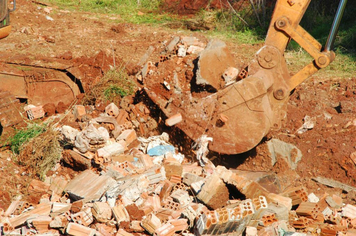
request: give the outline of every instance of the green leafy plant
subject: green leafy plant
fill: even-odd
[[[104,93],[105,99],[110,101],[114,99],[118,96],[122,98],[128,95],[128,91],[116,85],[112,84],[111,83],[108,88],[104,90]]]

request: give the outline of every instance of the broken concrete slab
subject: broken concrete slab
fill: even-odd
[[[272,164],[273,166],[277,162],[277,158],[281,158],[285,160],[292,170],[296,170],[298,162],[302,159],[302,154],[300,150],[295,146],[292,144],[286,143],[280,140],[276,139],[272,139],[267,142],[267,143],[270,154],[271,154]]]
[[[208,44],[206,48],[200,53],[198,62],[197,66],[196,79],[196,84],[204,86],[209,85],[217,90],[222,88],[222,76],[225,71],[228,67],[234,67],[234,60],[225,43],[225,42],[218,40],[211,40]]]
[[[84,199],[88,201],[92,201],[93,200],[98,201],[103,194],[105,193],[108,188],[116,183],[116,181],[110,177],[102,175],[100,176],[96,174],[90,170],[86,170],[78,175],[73,179],[69,182],[65,188],[65,190],[73,200],[77,200]]]
[[[335,180],[322,177],[318,176],[318,177],[311,178],[315,181],[327,186],[335,188],[339,188],[347,192],[354,191],[356,191],[356,188],[346,184],[340,182]]]

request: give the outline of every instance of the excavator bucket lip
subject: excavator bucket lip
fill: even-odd
[[[0,39],[7,37],[10,33],[12,28],[10,25],[8,26],[7,26],[0,28]]]

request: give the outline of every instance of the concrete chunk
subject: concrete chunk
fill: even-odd
[[[98,201],[101,196],[105,193],[109,186],[113,185],[117,182],[109,176],[100,176],[96,174],[90,170],[86,170],[71,180],[65,188],[65,191],[75,200],[83,199],[90,200],[94,200]]]
[[[295,146],[291,144],[283,142],[283,141],[276,139],[271,139],[271,140],[267,142],[268,148],[270,152],[272,160],[272,165],[274,165],[277,161],[277,157],[283,158],[291,168],[292,170],[296,170],[298,162],[302,159],[302,154],[300,150]]]
[[[221,77],[225,71],[229,67],[234,67],[234,62],[233,58],[226,45],[223,41],[217,40],[211,40],[208,44],[204,51],[201,52],[199,58],[198,62],[198,66],[196,74],[196,81],[197,85],[209,85],[217,90],[221,88],[222,82]]]

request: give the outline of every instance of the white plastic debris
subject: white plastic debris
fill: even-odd
[[[308,130],[309,130],[313,129],[315,125],[316,119],[315,117],[311,117],[307,115],[304,118],[304,123],[297,131],[298,134],[301,134],[307,131]]]
[[[46,16],[45,15],[46,19],[50,21],[54,21],[55,20],[51,17],[47,15]]]
[[[163,145],[168,145],[169,137],[170,136],[166,133],[164,131],[161,135],[157,136],[152,136],[148,138],[139,137],[138,139],[140,142],[139,150],[144,151],[142,152],[147,153],[147,149],[148,150],[156,146]]]
[[[192,148],[196,150],[196,156],[198,161],[201,166],[205,166],[205,164],[207,164],[209,160],[206,157],[209,151],[208,148],[209,141],[213,141],[213,138],[206,135],[202,135],[201,137],[197,139],[196,143],[194,144]]]

